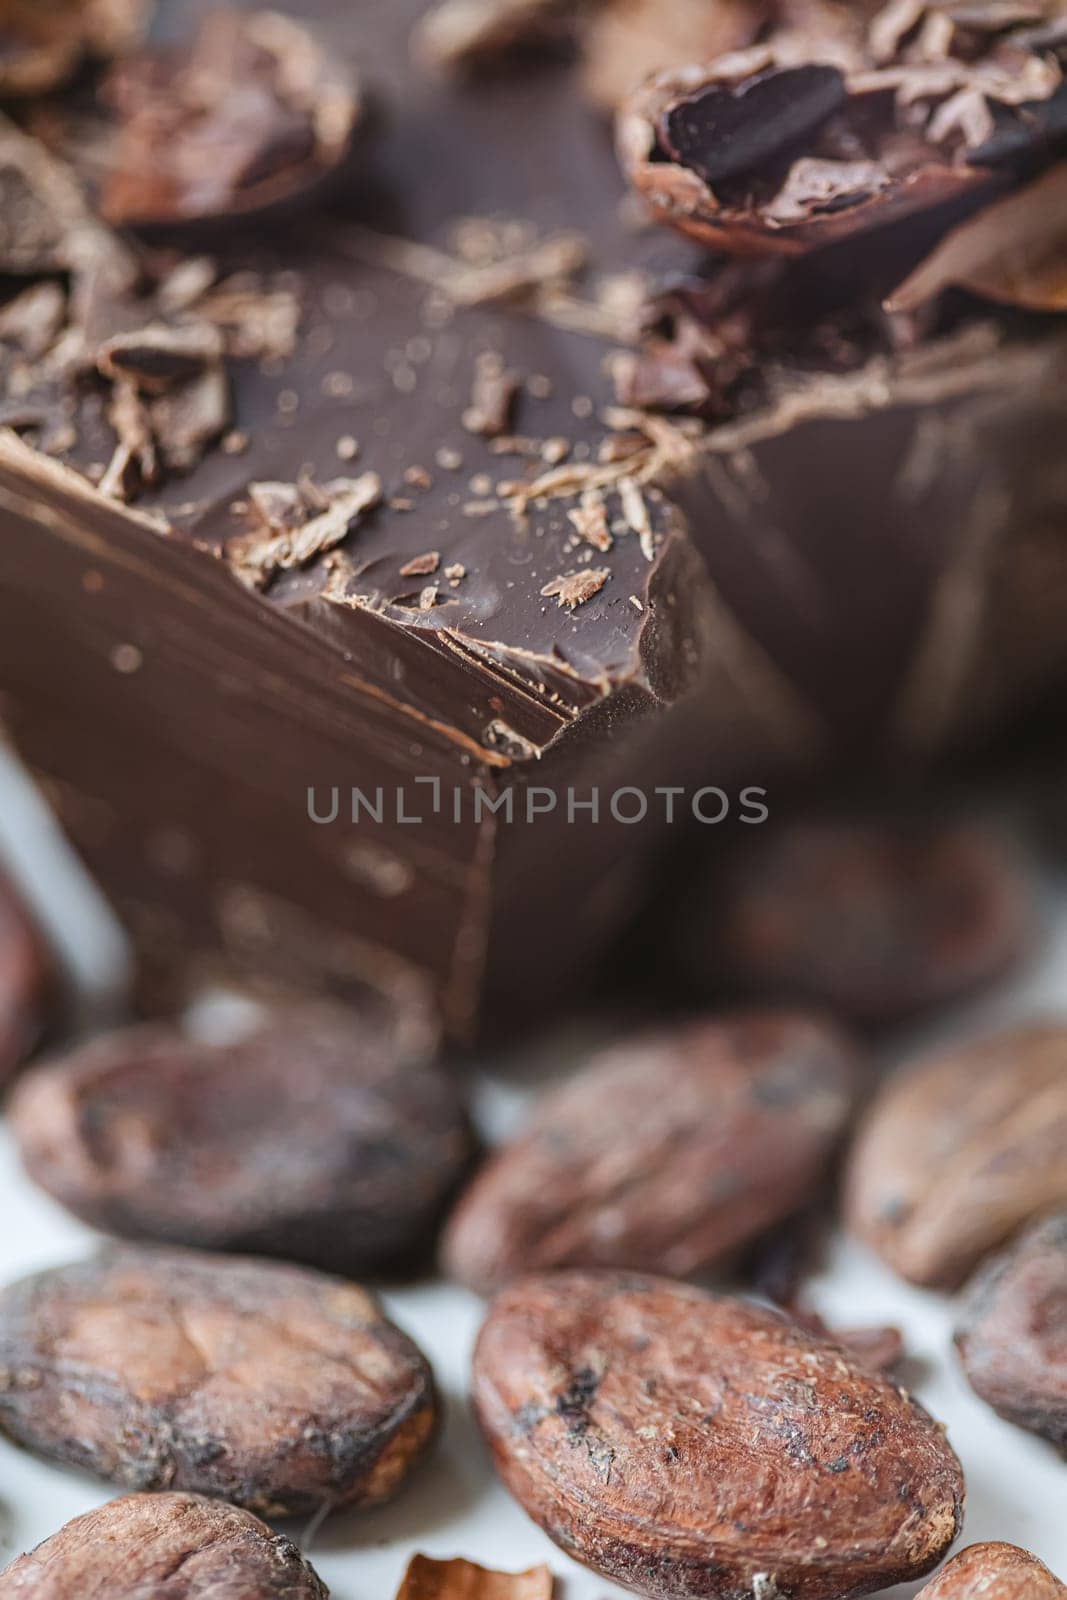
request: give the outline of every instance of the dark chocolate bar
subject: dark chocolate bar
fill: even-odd
[[[125,102],[107,93],[41,106],[0,139],[0,186],[35,228],[0,229],[12,293],[1,310],[0,505],[5,554],[0,582],[1,682],[16,743],[133,934],[156,998],[219,970],[337,989],[366,980],[429,988],[456,1036],[487,1022],[515,1026],[587,978],[640,904],[670,835],[666,790],[721,786],[731,807],[745,786],[846,761],[909,760],[993,732],[1067,677],[1059,449],[1066,405],[1055,319],[977,303],[964,316],[917,325],[900,349],[879,302],[928,251],[893,247],[898,276],[875,291],[849,257],[823,276],[806,261],[735,289],[693,244],[636,221],[587,74],[557,33],[457,77],[410,47],[418,0],[356,10],[319,1],[300,8],[298,24],[382,106],[377,140],[358,140],[328,185],[219,228],[218,206],[120,238],[95,219]],[[234,169],[256,173],[265,147],[258,131]],[[164,17],[181,36],[190,8],[170,6]],[[203,105],[174,126],[202,130]]]

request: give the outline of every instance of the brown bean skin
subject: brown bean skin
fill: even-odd
[[[941,1560],[960,1528],[963,1473],[941,1430],[913,1400],[835,1345],[755,1305],[658,1278],[607,1272],[568,1272],[524,1279],[504,1290],[492,1305],[475,1349],[473,1395],[479,1420],[506,1485],[536,1522],[575,1559],[645,1596],[735,1600],[789,1595],[790,1600],[843,1600],[926,1574]]]
[[[968,1547],[951,1560],[929,1585],[923,1588],[915,1600],[1065,1600],[1067,1589],[1042,1562],[1028,1552],[1006,1543],[985,1543]]]
[[[732,991],[829,1008],[835,1015],[864,1028],[885,1028],[981,989],[1008,971],[1030,944],[1034,929],[1033,892],[1014,850],[997,832],[975,825],[937,827],[804,819],[763,830],[695,900],[696,925],[687,925],[682,958],[698,982],[729,982]]]
[[[685,1276],[723,1261],[771,1226],[800,1209],[819,1188],[854,1106],[858,1076],[853,1048],[829,1025],[796,1013],[752,1012],[719,1022],[697,1021],[611,1048],[542,1100],[524,1134],[494,1156],[466,1191],[448,1224],[442,1247],[448,1273],[487,1294],[522,1272],[567,1266],[622,1267]]]
[[[905,1278],[922,1285],[956,1288],[979,1261],[1036,1216],[1067,1203],[1067,1028],[1051,1025],[1023,1028],[958,1047],[919,1062],[890,1079],[868,1114],[851,1151],[846,1187],[846,1211],[851,1228]]]
[[[1005,1419],[1047,1438],[1067,1455],[1067,1215],[1065,1211],[1028,1229],[1005,1253],[987,1264],[971,1283],[955,1345],[972,1388]]]
[[[295,1546],[249,1513],[199,1496],[168,1493],[124,1497],[71,1521],[32,1552],[17,1559],[0,1574],[0,1600],[202,1600],[328,1600],[328,1591]]]
[[[44,1032],[50,1006],[56,994],[57,984],[53,964],[42,939],[21,902],[6,880],[0,877],[0,1085],[13,1075]]]
[[[425,1452],[436,1428],[438,1408],[431,1371],[415,1344],[387,1319],[371,1294],[347,1282],[289,1266],[180,1251],[127,1248],[23,1280],[0,1293],[0,1430],[25,1447],[132,1489],[181,1489],[217,1496],[269,1516],[308,1514],[324,1505],[372,1505],[390,1498]]]
[[[474,1138],[457,1089],[435,1062],[409,1057],[385,1019],[332,1007],[306,1006],[276,1010],[252,1031],[226,1044],[204,1044],[168,1027],[135,1028],[92,1041],[57,1062],[32,1069],[19,1083],[9,1111],[24,1165],[35,1180],[82,1220],[121,1237],[274,1256],[352,1275],[407,1267],[430,1245],[441,1214],[471,1158]]]

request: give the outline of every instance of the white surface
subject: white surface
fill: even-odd
[[[389,1293],[384,1297],[397,1321],[419,1341],[434,1365],[447,1406],[447,1425],[437,1453],[394,1504],[375,1514],[333,1517],[314,1534],[309,1553],[336,1600],[392,1600],[410,1554],[457,1555],[514,1570],[545,1561],[561,1581],[563,1600],[600,1600],[622,1592],[570,1562],[539,1532],[493,1478],[465,1403],[469,1354],[482,1311],[476,1298],[445,1284],[426,1284]],[[965,1469],[968,1486],[967,1521],[961,1544],[998,1538],[1028,1547],[1067,1578],[1067,1468],[1050,1446],[1001,1421],[970,1393],[951,1352],[952,1301],[904,1286],[864,1250],[842,1239],[813,1297],[828,1320],[855,1326],[891,1322],[900,1325],[919,1370],[911,1386],[947,1428]],[[106,1501],[115,1491],[30,1457],[0,1440],[0,1536],[4,1560],[49,1536],[68,1519]],[[20,1174],[5,1130],[0,1133],[0,1282],[83,1255],[92,1249],[96,1236],[72,1220]],[[966,1016],[942,1023],[938,1030],[982,1028],[1018,1016],[1067,1014],[1067,902],[1050,906],[1051,935],[1047,946],[1022,979]],[[69,877],[40,855],[51,848],[21,799],[17,846],[33,840],[34,867],[22,875],[46,896],[62,885],[65,932],[76,949],[84,931],[99,958],[97,913]],[[485,1085],[479,1108],[488,1131],[497,1137],[521,1114],[523,1093],[497,1083]],[[12,846],[13,829],[0,827],[0,846]],[[912,1596],[921,1585],[892,1590],[893,1596]],[[9,793],[0,769],[0,812]]]

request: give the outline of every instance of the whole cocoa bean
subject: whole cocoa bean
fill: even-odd
[[[26,1279],[0,1292],[0,1429],[19,1444],[132,1489],[177,1488],[217,1496],[268,1515],[308,1514],[323,1506],[370,1505],[389,1499],[425,1452],[435,1429],[438,1409],[431,1372],[420,1351],[384,1314],[373,1296],[351,1284],[303,1269],[178,1251],[127,1248]]]
[[[1067,1595],[1067,1586],[1060,1582],[1043,1563],[1027,1551],[1008,1544],[990,1542],[967,1547],[951,1560],[932,1582],[923,1588],[915,1600],[1063,1600]]]
[[[972,1387],[1004,1418],[1047,1438],[1067,1454],[1067,1215],[1067,1210],[1028,1229],[1005,1253],[982,1269],[969,1288],[963,1320],[955,1339],[963,1366]]]
[[[645,1596],[732,1600],[789,1595],[790,1600],[842,1600],[925,1574],[943,1557],[959,1529],[964,1485],[960,1466],[937,1424],[907,1395],[839,1347],[754,1304],[661,1279],[628,1274],[567,1272],[528,1278],[505,1289],[492,1305],[476,1346],[473,1395],[480,1422],[506,1485],[536,1522],[574,1558]]]
[[[750,1013],[720,1022],[692,1022],[604,1051],[577,1076],[545,1096],[525,1133],[495,1156],[467,1189],[446,1229],[443,1253],[450,1274],[485,1293],[524,1271],[559,1266],[606,1266],[658,1269],[681,1277],[718,1262],[804,1204],[818,1187],[853,1107],[857,1080],[855,1053],[838,1033],[820,1021],[794,1014]]]
[[[48,1011],[57,987],[54,965],[41,936],[31,920],[21,900],[4,878],[0,877],[0,1085],[12,1075],[39,1040],[45,1028]]]
[[[976,825],[943,827],[806,819],[763,830],[693,897],[693,918],[685,920],[684,963],[700,986],[726,982],[731,990],[828,1007],[834,1014],[863,1027],[883,1027],[957,999],[989,983],[1012,967],[1032,938],[1034,919],[1032,892],[1015,852],[999,834]]]
[[[891,1078],[871,1108],[851,1152],[846,1188],[846,1209],[851,1226],[901,1275],[918,1284],[956,1287],[984,1255],[988,1254],[1034,1217],[1067,1203],[1067,1028],[1049,1025],[1026,1027],[940,1053]]]
[[[472,1154],[472,1132],[457,1090],[447,1075],[431,1061],[408,1058],[387,1019],[326,1006],[278,1010],[248,1033],[226,1044],[203,1044],[167,1027],[134,1028],[89,1043],[57,1062],[31,1070],[19,1084],[10,1109],[12,1127],[29,1174],[81,1219],[123,1237],[276,1256],[350,1274],[407,1265],[431,1239],[437,1221]]]
[[[31,1553],[18,1558],[0,1574],[0,1600],[219,1600],[327,1600],[328,1591],[295,1546],[249,1513],[199,1496],[168,1493],[125,1496],[71,1521]]]

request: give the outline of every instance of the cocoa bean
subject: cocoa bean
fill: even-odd
[[[1067,1214],[1067,1210],[1027,1230],[1006,1252],[982,1269],[969,1288],[962,1324],[955,1338],[961,1361],[972,1387],[1004,1418],[1051,1440],[1067,1455]]]
[[[846,1188],[846,1208],[851,1227],[901,1275],[918,1284],[954,1287],[986,1256],[1032,1219],[1067,1203],[1067,1028],[1049,1025],[1023,1028],[936,1055],[891,1078],[869,1112],[851,1153]]]
[[[963,1471],[938,1425],[906,1394],[831,1342],[753,1304],[661,1279],[628,1274],[568,1272],[527,1278],[504,1290],[491,1307],[475,1351],[473,1396],[480,1422],[506,1485],[536,1522],[572,1557],[645,1596],[737,1600],[744,1597],[838,1600],[922,1576],[942,1559],[961,1526]]]
[[[122,1237],[278,1256],[350,1275],[405,1266],[431,1241],[438,1218],[471,1157],[473,1137],[458,1092],[446,1074],[431,1062],[409,1060],[386,1020],[333,1008],[299,1007],[277,1011],[251,1032],[227,1044],[204,1044],[166,1027],[135,1028],[97,1040],[25,1075],[11,1103],[11,1122],[26,1169],[52,1195],[86,1222]]]
[[[248,1512],[197,1496],[166,1493],[123,1497],[71,1521],[33,1551],[16,1559],[0,1576],[0,1600],[189,1600],[296,1600],[327,1600],[327,1590],[294,1545]]]
[[[1043,1563],[1027,1551],[1008,1544],[990,1542],[968,1547],[951,1560],[930,1584],[923,1588],[915,1600],[1063,1600],[1067,1595],[1067,1586],[1060,1582]]]
[[[595,1057],[585,1070],[546,1096],[523,1134],[489,1161],[462,1198],[446,1229],[442,1255],[451,1275],[486,1293],[525,1271],[561,1266],[606,1266],[653,1270],[684,1276],[725,1260],[742,1245],[805,1205],[819,1185],[854,1104],[858,1074],[852,1048],[829,1026],[802,1015],[753,1012],[720,1022],[697,1021],[617,1046]]]
[[[299,1268],[177,1251],[124,1248],[90,1261],[40,1273],[0,1292],[0,1429],[18,1444],[131,1489],[182,1489],[217,1496],[267,1515],[309,1514],[324,1506],[369,1505],[389,1499],[424,1453],[434,1432],[438,1408],[430,1369],[418,1348],[385,1316],[373,1296],[351,1284]]]
[[[732,859],[729,867],[693,892],[693,920],[686,919],[682,958],[696,984],[728,983],[732,991],[822,1006],[862,1027],[884,1027],[952,1002],[986,986],[1009,970],[1029,945],[1034,925],[1032,891],[1014,849],[997,833],[975,825],[946,827],[805,819],[767,831]]]

